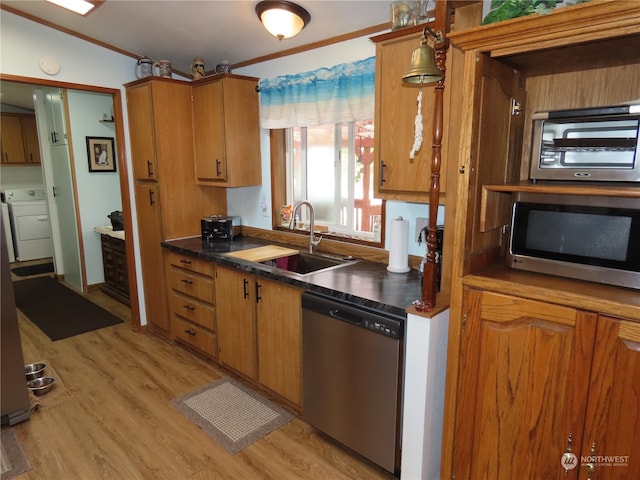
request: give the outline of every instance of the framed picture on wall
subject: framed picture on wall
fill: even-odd
[[[115,152],[114,145],[114,138],[110,137],[87,137],[86,138],[89,168],[89,172],[115,172],[116,170]]]

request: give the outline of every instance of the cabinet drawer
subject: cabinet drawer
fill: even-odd
[[[216,330],[215,313],[215,308],[203,302],[173,292],[169,298],[171,314],[180,316],[208,329],[212,330]]]
[[[125,253],[125,244],[124,240],[112,237],[108,235],[102,234],[101,236],[103,247],[108,249],[112,249],[118,252]]]
[[[174,338],[188,344],[212,357],[217,357],[217,337],[215,333],[206,331],[202,328],[176,316],[172,316],[171,321],[171,325],[172,333]]]
[[[182,293],[186,294],[211,304],[214,304],[214,279],[205,277],[171,266],[169,273],[169,281],[171,288]]]
[[[215,264],[211,262],[186,255],[182,255],[172,252],[167,252],[169,263],[177,267],[189,270],[213,277]]]

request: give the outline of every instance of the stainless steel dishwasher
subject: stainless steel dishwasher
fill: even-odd
[[[316,428],[390,472],[398,476],[400,467],[402,356],[404,317],[396,317],[367,310],[310,293],[304,293],[302,297],[303,321],[303,419]]]

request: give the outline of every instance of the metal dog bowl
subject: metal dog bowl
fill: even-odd
[[[32,380],[27,383],[27,387],[37,396],[46,394],[52,389],[55,383],[55,379],[52,377],[43,377]]]
[[[25,373],[27,382],[35,379],[40,378],[44,376],[44,371],[46,367],[46,363],[35,363],[31,364],[25,365]]]

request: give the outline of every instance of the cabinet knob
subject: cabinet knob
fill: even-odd
[[[196,332],[193,330],[189,329],[183,331],[189,335],[194,336],[196,335]]]
[[[181,279],[181,282],[188,285],[192,285],[193,283],[193,281],[189,279]]]
[[[592,443],[590,451],[590,455],[588,458],[589,462],[582,465],[586,470],[587,472],[587,480],[592,480],[596,468],[595,443]]]
[[[180,262],[181,263],[188,265],[190,265],[193,263],[189,260],[185,259],[181,259]]]
[[[184,305],[183,304],[183,309],[184,308],[190,311],[194,311],[195,310],[195,306],[188,304]]]

